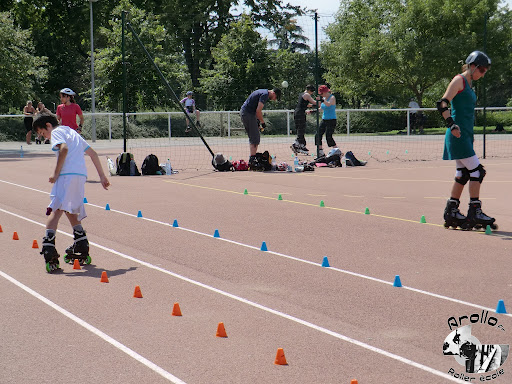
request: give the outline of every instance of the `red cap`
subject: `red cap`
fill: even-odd
[[[331,91],[326,85],[321,85],[318,90],[319,95],[320,94],[328,92],[332,92]]]

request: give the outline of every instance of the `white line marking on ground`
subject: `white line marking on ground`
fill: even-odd
[[[126,259],[205,289],[283,318],[297,323],[355,345],[419,369],[431,374],[459,383],[460,381],[452,376],[422,364],[365,343],[296,317],[260,304],[200,282],[174,272],[165,269],[91,241],[90,245],[119,256]],[[71,319],[102,338],[126,353],[131,351],[136,359],[163,376],[164,372],[175,378],[170,374],[110,337],[54,303],[0,271],[0,275],[4,277]],[[46,225],[25,217],[0,208],[0,211],[43,227]],[[58,232],[71,237],[73,236],[60,230]],[[199,234],[203,233],[191,230],[187,230]],[[176,383],[182,383],[182,381],[176,381]],[[297,260],[305,262],[304,260],[296,259]],[[149,364],[154,365],[151,368]],[[156,370],[161,369],[161,372]],[[242,243],[232,242],[238,244]],[[311,264],[316,263],[307,262]]]
[[[386,196],[382,198],[386,199],[404,199],[407,197],[399,196]]]
[[[55,303],[17,280],[4,272],[0,270],[0,275],[26,292],[76,323],[84,328],[112,345],[132,358],[138,361],[156,373],[173,383],[180,384],[185,384],[185,382],[165,370],[136,352],[85,321]]]

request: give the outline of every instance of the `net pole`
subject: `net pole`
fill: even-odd
[[[125,26],[126,22],[125,20],[126,12],[122,10],[122,56],[123,78],[123,92],[122,90],[123,96],[123,152],[127,152],[127,126],[126,122],[127,104],[127,100],[126,90],[127,84],[126,71],[125,48]]]
[[[487,158],[486,157],[486,124],[487,126],[486,111],[487,102],[486,95],[486,82],[485,77],[484,75],[483,82],[483,136],[483,159]],[[485,53],[486,51],[487,39],[487,26],[488,14],[486,13],[484,17],[484,28],[483,45],[483,49]]]
[[[137,34],[129,22],[127,22],[127,26],[134,36],[137,42],[142,49],[145,54],[147,58],[152,64],[155,70],[159,76],[163,83],[174,98],[177,104],[180,108],[187,119],[188,116],[178,97],[166,79],[150,54],[147,50]],[[205,146],[212,156],[212,158],[215,156],[213,152],[196,126],[192,119],[188,119],[190,124],[199,136]]]
[[[314,15],[315,43],[315,85],[318,93],[319,81],[319,72],[318,49],[318,14],[316,11]],[[319,101],[317,101],[316,125],[317,138],[320,138],[320,128],[319,130],[320,122],[319,123],[320,116]],[[317,145],[317,157],[319,157],[319,145]]]

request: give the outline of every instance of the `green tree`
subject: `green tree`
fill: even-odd
[[[15,108],[19,110],[25,103],[27,99],[33,99],[36,97],[34,90],[38,85],[45,80],[47,73],[45,66],[47,58],[45,57],[36,56],[34,52],[34,46],[30,38],[30,32],[15,26],[12,18],[10,12],[0,12],[0,40],[2,43],[2,49],[0,49],[0,108],[1,112],[6,113],[10,109]]]
[[[304,53],[294,52],[289,49],[281,49],[271,53],[271,61],[273,62],[272,79],[272,83],[279,87],[284,80],[288,83],[288,88],[282,87],[283,94],[281,102],[278,104],[287,109],[291,109],[295,108],[299,94],[305,90],[306,85],[311,84],[315,85],[314,70],[314,53]]]
[[[286,15],[280,24],[273,33],[275,37],[269,40],[269,44],[280,49],[285,49],[290,50],[293,52],[303,51],[307,52],[311,49],[307,43],[308,38],[303,35],[303,28],[297,24],[297,20],[291,15]]]
[[[395,101],[402,103],[409,97],[415,96],[421,106],[425,93],[443,79],[450,78],[460,70],[459,61],[465,59],[469,52],[482,47],[485,14],[494,15],[497,11],[498,0],[405,0],[342,0],[335,22],[328,27],[326,32],[331,41],[322,46],[323,63],[327,70],[326,78],[337,91],[341,91],[344,96],[357,102],[376,103]]]
[[[236,110],[240,108],[245,99],[251,91],[260,88],[271,87],[271,72],[272,64],[266,40],[261,38],[260,34],[255,30],[255,26],[249,16],[245,15],[239,21],[233,22],[229,31],[212,51],[212,56],[214,64],[212,69],[205,69],[201,72],[203,76],[201,80],[202,90],[209,96],[210,100],[215,108]]]
[[[121,41],[122,37],[122,31],[121,14],[123,10],[129,11],[127,19],[138,35],[173,88],[176,93],[180,92],[187,79],[186,67],[174,53],[175,44],[159,21],[159,17],[144,11],[132,5],[129,0],[123,0],[113,11],[111,20],[108,25],[100,29],[100,37],[105,47],[96,50],[96,64],[98,104],[102,108],[114,110],[120,110],[123,90]],[[127,105],[129,111],[160,108],[175,106],[166,89],[131,32],[126,28],[125,45],[127,68]]]

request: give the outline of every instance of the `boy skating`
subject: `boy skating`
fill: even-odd
[[[46,232],[43,240],[41,253],[45,259],[47,273],[59,269],[59,255],[55,246],[55,240],[58,223],[64,212],[73,228],[74,243],[66,249],[65,261],[71,263],[77,258],[81,264],[92,262],[89,253],[89,245],[85,231],[80,223],[86,216],[84,206],[84,188],[87,177],[84,154],[89,155],[97,170],[103,189],[108,189],[110,184],[103,171],[97,154],[75,130],[67,126],[60,126],[55,116],[51,114],[45,113],[38,116],[33,123],[33,131],[37,134],[51,140],[51,149],[56,152],[57,158],[55,169],[48,181],[53,184],[50,196],[51,202],[47,209],[47,217]]]

